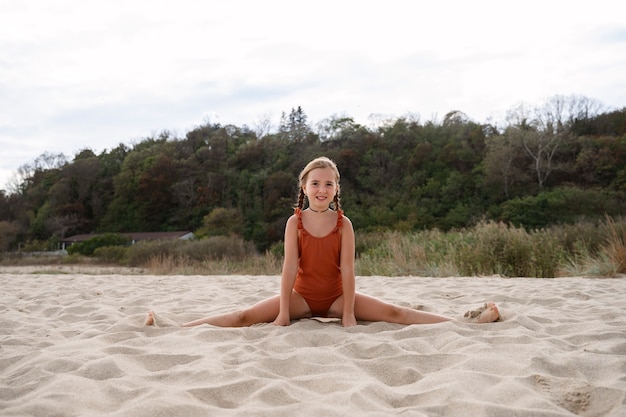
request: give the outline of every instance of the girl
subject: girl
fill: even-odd
[[[246,309],[208,317],[183,324],[188,327],[204,324],[226,327],[237,327],[269,322],[275,325],[286,326],[293,320],[314,317],[341,318],[343,326],[354,326],[359,321],[383,321],[402,324],[429,324],[453,320],[447,317],[394,305],[355,291],[354,261],[355,257],[355,240],[353,226],[340,208],[339,187],[340,174],[335,163],[326,157],[320,157],[308,163],[299,176],[300,187],[298,205],[293,215],[287,221],[284,240],[284,262],[281,279],[280,294],[260,302]],[[473,321],[481,323],[493,322],[499,319],[499,312],[495,304],[490,302],[478,310],[466,313]],[[152,325],[155,321],[155,315],[151,311],[145,324]],[[305,198],[309,207],[303,210]]]

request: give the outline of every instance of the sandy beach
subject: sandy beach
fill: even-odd
[[[357,277],[357,289],[388,301],[460,318],[464,312],[490,300],[497,302],[505,320],[489,324],[475,324],[458,321],[432,325],[401,326],[384,323],[364,323],[346,330],[337,321],[301,320],[288,327],[265,325],[236,329],[209,327],[179,328],[178,323],[237,308],[278,293],[279,276],[169,276],[66,273],[58,274],[18,273],[0,269],[0,416],[11,416],[351,416],[626,416],[626,278],[596,279],[575,277],[550,279],[371,277]],[[157,327],[144,327],[147,310],[157,311]]]

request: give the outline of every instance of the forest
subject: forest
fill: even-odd
[[[47,152],[19,168],[7,190],[0,191],[0,251],[56,249],[63,238],[78,233],[107,232],[192,231],[200,238],[211,236],[237,236],[264,251],[282,240],[285,222],[292,213],[297,194],[299,172],[310,159],[324,154],[336,162],[341,172],[341,205],[357,230],[372,232],[435,230],[445,231],[467,228],[487,219],[532,230],[554,225],[622,216],[626,211],[626,108],[606,111],[598,101],[582,96],[554,96],[535,106],[520,105],[510,109],[502,126],[472,121],[462,111],[451,111],[440,121],[421,121],[414,117],[400,117],[373,128],[360,125],[348,116],[330,116],[313,128],[301,106],[284,113],[275,132],[207,122],[178,138],[166,131],[130,144],[122,144],[97,154],[87,146],[72,157]]]

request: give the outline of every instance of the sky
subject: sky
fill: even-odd
[[[312,126],[333,116],[350,117],[367,127],[379,120],[410,116],[422,121],[441,120],[449,111],[461,111],[477,123],[502,121],[507,110],[522,102],[536,105],[552,96],[577,94],[599,101],[609,110],[626,107],[626,22],[620,0],[569,1],[365,0],[319,0],[315,1],[257,0],[0,0],[0,189],[10,190],[9,184],[20,166],[31,163],[44,152],[65,154],[70,159],[87,147],[97,154],[124,144],[131,145],[166,130],[179,137],[208,122],[254,128],[269,119],[276,128],[282,113],[301,106]]]

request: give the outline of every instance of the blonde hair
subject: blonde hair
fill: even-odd
[[[299,194],[297,207],[301,209],[304,207],[305,194],[303,188],[306,183],[309,174],[312,170],[320,168],[331,168],[335,174],[337,185],[339,185],[340,175],[336,163],[327,157],[323,156],[314,159],[307,164],[301,172],[299,178]],[[340,202],[339,189],[338,189],[333,201],[335,210],[340,210]]]

